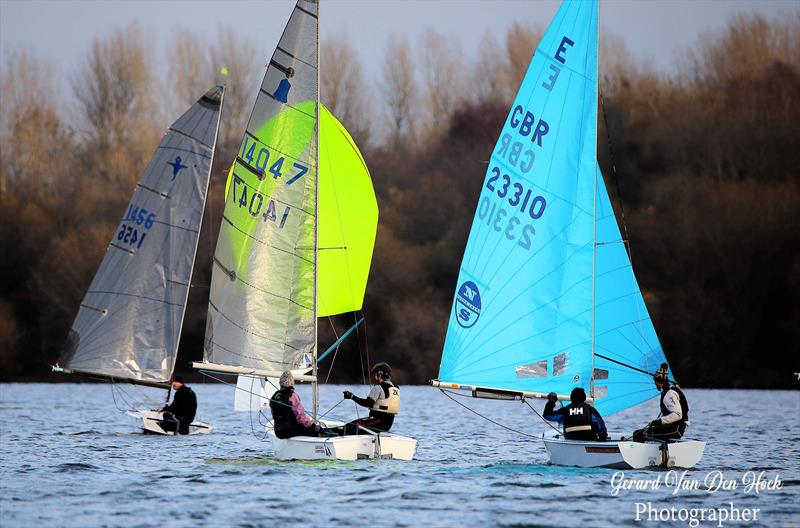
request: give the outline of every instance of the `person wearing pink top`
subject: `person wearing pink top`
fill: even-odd
[[[299,436],[319,437],[321,429],[306,413],[298,395],[294,389],[294,380],[290,371],[285,371],[281,376],[279,381],[280,387],[274,394],[270,400],[270,407],[273,419],[275,435],[280,439],[284,439]]]

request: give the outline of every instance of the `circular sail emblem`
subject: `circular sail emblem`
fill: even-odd
[[[477,321],[481,311],[481,300],[478,288],[472,281],[466,281],[459,287],[454,305],[456,318],[459,325],[464,328],[471,328]]]

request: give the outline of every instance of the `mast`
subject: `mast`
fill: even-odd
[[[316,421],[318,412],[318,383],[316,379],[318,367],[317,362],[318,339],[317,292],[319,257],[319,184],[320,160],[319,146],[320,124],[320,40],[319,36],[320,30],[320,5],[318,0],[317,7],[316,42],[317,49],[316,58],[316,131],[314,160],[315,164],[315,211],[314,234],[314,284],[313,307],[314,339],[312,351],[312,373],[315,379],[312,383],[312,418]]]
[[[200,230],[202,227],[210,182],[211,175],[213,171],[213,165],[220,123],[220,119],[217,119],[213,140],[211,144],[211,157],[209,163],[209,175],[205,183],[205,193],[206,201],[200,212],[200,217],[198,225],[198,235],[195,241],[193,257],[190,267],[188,277],[189,278],[184,299],[183,305],[187,307],[193,272],[196,261],[197,250],[200,242]],[[169,385],[167,391],[166,400],[168,403],[171,393],[172,385],[171,383],[177,361],[178,352],[182,329],[185,319],[185,309],[183,315],[180,319],[178,329],[177,338],[175,344],[175,352],[170,370]],[[217,85],[220,92],[219,111],[219,115],[221,116],[224,100],[224,85]]]
[[[596,305],[596,272],[597,250],[597,180],[599,172],[597,132],[595,135],[594,175],[593,198],[593,217],[592,272],[592,313],[591,348],[590,398],[594,399],[595,363]],[[597,15],[597,59],[595,62],[595,71],[596,93],[599,93],[599,6],[598,4]],[[599,117],[596,113],[596,123],[595,130],[597,130]],[[597,97],[596,95],[595,110],[597,109]]]

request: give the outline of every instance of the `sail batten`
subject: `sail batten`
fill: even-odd
[[[207,193],[222,102],[222,86],[210,90],[169,127],[137,185],[98,270],[82,302],[58,363],[64,370],[103,378],[164,387],[173,372]]]
[[[614,412],[655,395],[651,380],[640,374],[635,377],[612,368],[611,362],[594,357],[594,350],[612,350],[630,364],[641,365],[664,360],[627,255],[596,160],[597,130],[597,1],[565,0],[539,43],[492,153],[461,266],[438,378],[459,384],[515,391],[567,394],[576,386],[597,394],[596,404],[602,412]]]

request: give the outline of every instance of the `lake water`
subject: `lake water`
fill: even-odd
[[[614,470],[591,470],[550,466],[542,443],[500,428],[467,411],[431,387],[403,387],[402,411],[392,430],[419,439],[414,462],[384,461],[305,463],[275,461],[261,427],[248,414],[232,413],[233,387],[193,384],[200,402],[199,417],[217,427],[213,434],[188,437],[142,436],[135,421],[117,410],[109,384],[2,384],[0,390],[0,523],[3,527],[170,526],[419,526],[690,526],[689,520],[648,520],[645,512],[636,520],[637,503],[659,510],[726,509],[758,509],[756,522],[724,522],[722,526],[800,526],[800,391],[687,390],[693,424],[689,436],[710,441],[700,465],[684,475],[685,481],[699,480],[701,489],[673,494],[673,488],[663,484],[665,471],[625,471],[624,479],[663,480],[657,490],[611,492]],[[458,400],[504,424],[532,433],[541,433],[547,427],[521,403],[468,399]],[[656,400],[607,418],[610,429],[628,432],[656,417]],[[366,387],[322,386],[321,409],[325,410],[339,402],[344,387],[364,396]],[[745,486],[753,471],[765,480],[779,478],[781,489],[747,490]],[[345,401],[329,417],[347,420],[355,417],[354,403]],[[709,493],[704,485],[717,477],[738,486]],[[164,392],[144,389],[155,405]],[[141,399],[142,390],[125,387],[130,398]],[[310,403],[309,388],[299,390],[304,402]],[[699,522],[699,526],[719,526],[718,522]],[[116,405],[126,408],[118,394]],[[531,402],[541,411],[542,401]]]

